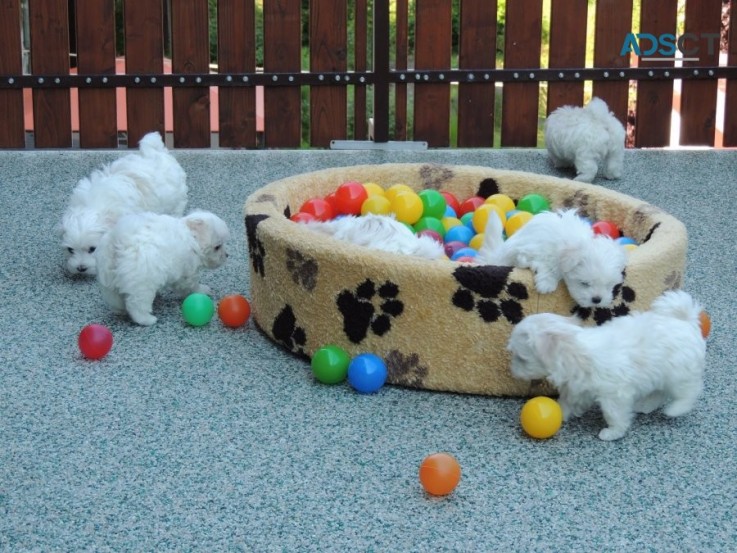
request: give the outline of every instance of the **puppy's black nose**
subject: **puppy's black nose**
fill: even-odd
[[[591,299],[592,303],[598,305],[601,301],[601,297],[597,297],[592,297]]]
[[[88,269],[88,267],[83,265],[79,266],[78,265],[77,270],[78,272],[83,273],[87,271]]]

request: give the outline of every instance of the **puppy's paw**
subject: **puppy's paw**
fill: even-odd
[[[537,291],[544,294],[551,293],[557,289],[558,285],[558,280],[552,277],[538,273],[535,276],[535,286]]]
[[[157,317],[149,313],[129,313],[132,320],[136,323],[143,326],[151,326],[157,322]]]
[[[198,293],[209,295],[211,295],[212,291],[212,289],[208,286],[203,284],[199,284],[195,289],[194,291]]]
[[[595,173],[594,175],[586,173],[579,173],[573,180],[580,182],[590,183],[594,180],[595,176]]]
[[[625,435],[626,431],[609,427],[601,430],[598,435],[599,439],[606,441],[612,441],[617,440],[621,438]]]

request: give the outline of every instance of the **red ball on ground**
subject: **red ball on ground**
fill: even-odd
[[[334,216],[334,210],[328,201],[322,198],[312,198],[303,203],[299,211],[313,215],[317,220],[324,221],[331,220]]]
[[[113,342],[113,337],[111,331],[103,325],[97,324],[89,324],[82,329],[78,337],[78,346],[83,356],[89,359],[96,360],[100,359],[106,355],[111,349]]]
[[[368,198],[368,194],[365,188],[361,183],[353,181],[342,183],[335,192],[335,206],[340,214],[360,215],[363,202]]]
[[[464,214],[473,212],[481,205],[485,203],[485,199],[479,196],[472,196],[461,203],[457,215],[460,219]]]
[[[223,297],[218,304],[218,315],[225,326],[236,328],[245,324],[249,319],[251,311],[250,303],[243,296],[236,294]]]
[[[592,229],[595,234],[605,235],[610,237],[615,240],[621,236],[621,232],[618,226],[614,223],[610,221],[598,221],[592,224]]]

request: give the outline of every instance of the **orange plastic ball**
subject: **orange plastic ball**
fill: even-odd
[[[699,316],[700,320],[700,324],[702,336],[705,340],[709,336],[711,328],[711,320],[709,315],[705,311],[701,311]]]
[[[243,296],[236,294],[223,297],[218,305],[218,315],[224,325],[232,328],[236,328],[245,324],[249,319],[251,311],[250,303]]]
[[[461,478],[461,469],[457,460],[451,455],[447,453],[436,453],[426,457],[421,464],[419,471],[419,478],[422,485],[426,492],[432,495],[441,496],[450,494],[457,486]]]

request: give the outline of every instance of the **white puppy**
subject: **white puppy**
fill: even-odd
[[[564,418],[583,415],[594,403],[599,405],[608,426],[599,432],[601,440],[615,440],[624,436],[637,412],[648,413],[662,407],[666,416],[677,417],[691,411],[702,391],[705,356],[705,341],[702,337],[699,315],[703,308],[684,291],[669,291],[655,300],[650,311],[616,318],[598,327],[581,327],[574,318],[547,313],[531,315],[522,320],[511,333],[508,349],[512,354],[511,371],[514,376],[524,379],[546,379],[558,389]]]
[[[580,307],[606,307],[612,305],[614,288],[623,282],[623,273],[626,263],[626,251],[608,236],[595,235],[589,223],[577,215],[575,210],[563,210],[558,212],[544,212],[536,215],[525,225],[505,241],[503,237],[503,227],[497,213],[491,212],[485,231],[483,243],[476,258],[477,263],[528,268],[534,271],[535,287],[541,293],[553,293],[561,279],[566,283],[569,293]]]
[[[226,261],[227,255],[224,244],[229,237],[229,230],[225,222],[214,214],[204,211],[195,211],[181,218],[151,213],[132,214],[121,217],[113,228],[104,235],[95,253],[98,271],[97,278],[104,299],[109,306],[117,311],[127,311],[132,320],[141,325],[152,325],[158,320],[152,313],[152,305],[156,295],[166,287],[184,296],[194,292],[210,293],[209,288],[199,284],[199,273],[202,268],[215,269]]]
[[[601,168],[606,179],[616,179],[621,178],[624,154],[626,132],[621,122],[611,113],[603,100],[595,97],[584,107],[562,106],[551,113],[545,123],[545,142],[549,155],[555,166],[559,168],[575,166],[577,173],[575,180],[585,182],[592,182]]]
[[[428,259],[436,259],[445,257],[444,246],[429,236],[417,236],[405,225],[392,217],[373,214],[368,214],[364,216],[344,216],[328,221],[310,221],[303,224],[312,230],[361,246],[373,249],[406,255],[416,256]]]
[[[124,214],[148,211],[179,216],[183,215],[187,200],[186,173],[165,146],[160,135],[155,131],[141,138],[138,152],[129,154],[95,171],[91,175],[80,180],[73,191],[67,208],[61,222],[62,244],[67,254],[66,267],[71,274],[95,275],[96,271],[94,253],[103,235]]]

